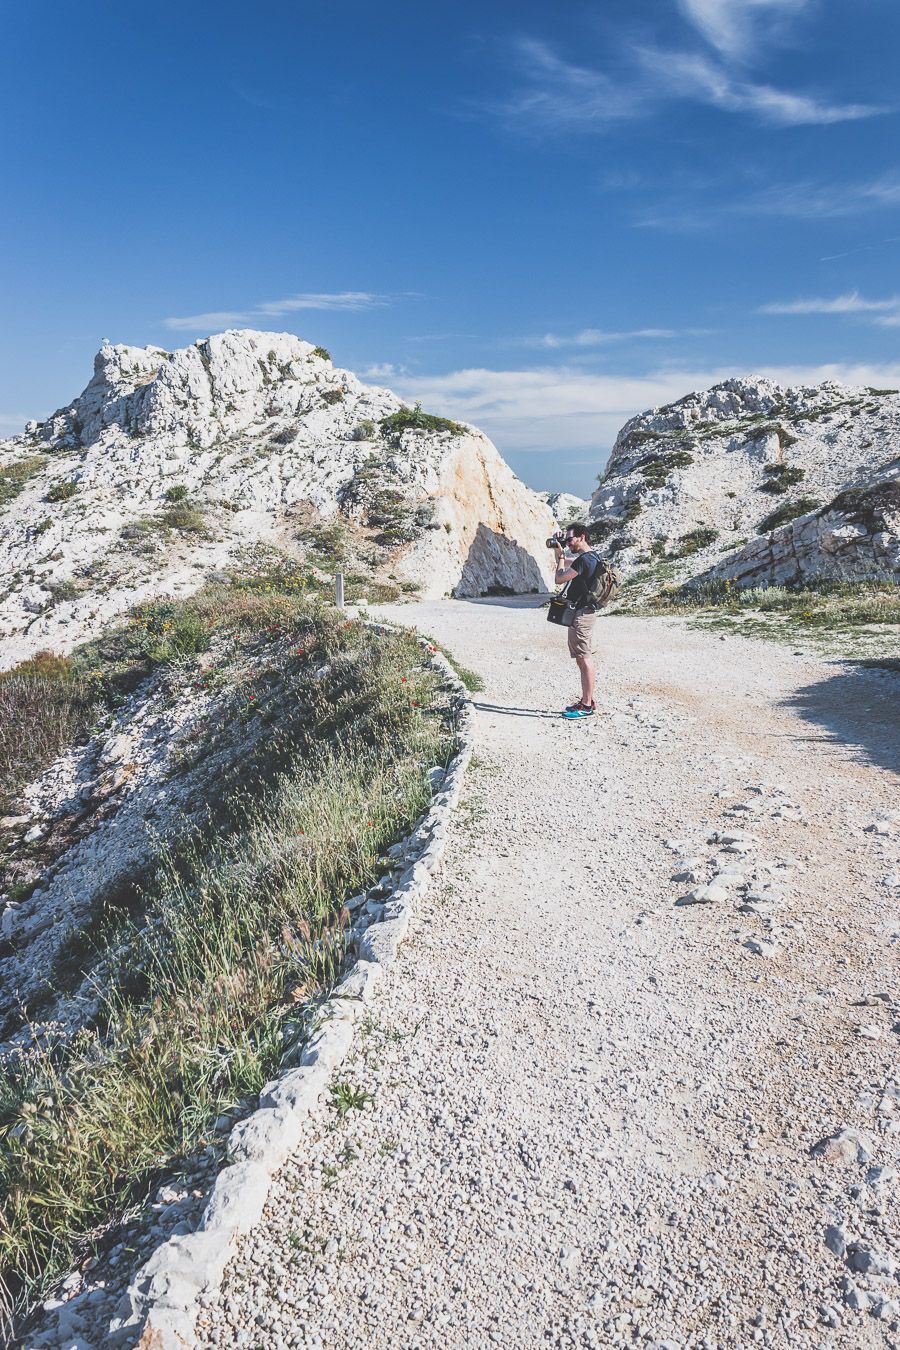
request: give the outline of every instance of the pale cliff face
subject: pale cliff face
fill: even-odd
[[[592,498],[591,515],[602,536],[601,545],[628,568],[661,557],[678,557],[686,539],[706,538],[683,568],[690,574],[718,564],[722,554],[747,546],[757,559],[771,554],[746,542],[772,533],[772,512],[801,517],[818,511],[845,489],[867,489],[896,475],[900,467],[900,401],[895,392],[849,387],[829,381],[817,386],[785,388],[765,379],[733,380],[631,419],[619,433],[607,471]],[[822,575],[837,575],[850,558],[846,548],[811,542],[830,535],[828,525],[807,529],[803,548],[807,576],[819,565]],[[854,547],[854,574],[895,575],[893,548],[878,544]],[[775,550],[773,565],[758,568],[756,579],[783,577],[788,569]]]
[[[29,423],[24,435],[0,443],[0,469],[20,478],[18,494],[0,506],[0,569],[8,581],[0,596],[0,637],[5,638],[5,665],[47,645],[64,651],[120,611],[152,595],[195,590],[209,570],[227,565],[241,547],[258,542],[281,544],[293,512],[365,522],[379,494],[394,494],[413,522],[406,537],[383,557],[383,570],[419,583],[423,594],[479,594],[499,586],[522,592],[542,587],[549,579],[545,539],[553,527],[552,512],[510,472],[490,442],[474,429],[385,431],[379,423],[404,406],[390,390],[365,385],[307,342],[291,335],[235,329],[177,351],[104,345],[96,357],[93,377],[80,396],[41,424]],[[209,529],[187,537],[148,530],[174,488],[204,512]],[[488,551],[480,544],[485,530],[494,542]]]

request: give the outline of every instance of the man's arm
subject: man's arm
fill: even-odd
[[[579,571],[572,568],[569,564],[565,562],[563,551],[557,547],[556,554],[557,569],[555,575],[555,584],[559,585],[570,581],[579,575]]]

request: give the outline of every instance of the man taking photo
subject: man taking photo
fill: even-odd
[[[581,679],[581,698],[565,709],[565,716],[572,718],[590,717],[596,713],[594,698],[595,668],[592,653],[592,639],[597,613],[588,600],[589,585],[601,560],[589,549],[587,525],[575,523],[568,526],[565,533],[564,546],[575,556],[565,561],[563,546],[557,545],[555,549],[557,568],[555,576],[556,584],[570,583],[567,595],[568,602],[576,611],[573,623],[567,629],[569,655],[576,660]]]

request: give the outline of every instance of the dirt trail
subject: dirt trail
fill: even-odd
[[[605,618],[596,635],[602,717],[573,725],[553,714],[578,691],[563,636],[526,602],[438,603],[383,612],[432,634],[483,675],[477,752],[439,882],[341,1080],[372,1095],[364,1110],[327,1113],[277,1184],[262,1227],[233,1261],[220,1297],[204,1311],[203,1345],[356,1348],[513,1346],[900,1347],[900,1236],[896,1200],[900,1128],[900,1040],[896,961],[900,936],[900,768],[900,681],[897,676],[793,654],[785,648],[691,631],[675,621]],[[712,903],[675,903],[725,869]],[[849,1134],[812,1156],[813,1145],[845,1129]],[[727,846],[713,832],[750,836]]]

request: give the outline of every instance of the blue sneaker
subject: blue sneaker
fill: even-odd
[[[594,715],[597,709],[593,703],[589,706],[580,702],[565,709],[562,714],[565,718],[574,720],[589,717]]]

